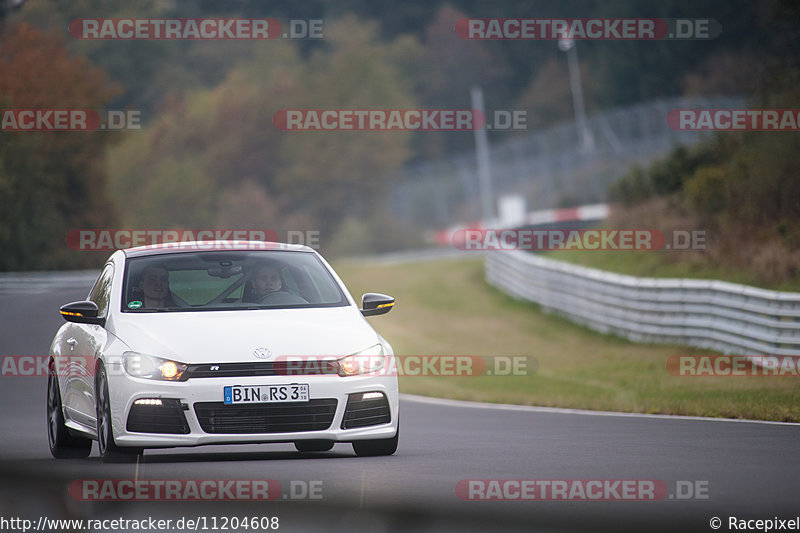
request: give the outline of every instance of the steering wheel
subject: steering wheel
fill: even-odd
[[[286,291],[278,291],[267,294],[258,301],[258,304],[282,305],[303,304],[309,303],[303,298]]]

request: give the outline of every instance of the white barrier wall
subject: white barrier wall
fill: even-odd
[[[656,279],[621,275],[553,260],[522,251],[498,251],[485,253],[486,281],[514,297],[538,303],[546,310],[555,312],[596,330],[615,333],[635,341],[658,342],[690,345],[743,355],[800,355],[800,293],[778,292],[718,281],[683,279]]]
[[[85,288],[87,294],[92,287],[100,272],[99,268],[95,270],[50,272],[46,271],[22,272],[0,272],[0,293],[35,294],[50,292],[54,290]]]

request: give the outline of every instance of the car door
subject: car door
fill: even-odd
[[[65,386],[62,394],[68,417],[84,425],[94,427],[96,420],[94,393],[95,361],[106,342],[107,334],[103,326],[88,324],[71,324],[61,353],[74,359],[70,365],[71,371],[67,372],[64,380]],[[88,299],[98,305],[98,316],[103,317],[107,316],[114,271],[113,263],[107,263],[90,292]]]

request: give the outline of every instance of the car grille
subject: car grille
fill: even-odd
[[[127,431],[141,433],[180,434],[189,434],[190,430],[184,414],[180,400],[174,399],[161,399],[162,405],[146,405],[134,404],[129,413],[126,426]]]
[[[221,402],[203,402],[194,404],[195,413],[204,432],[211,433],[253,434],[272,433],[318,431],[328,429],[332,423],[338,403],[336,399],[314,399],[307,402],[294,402],[270,404],[226,405]]]
[[[327,364],[312,359],[309,363],[304,363],[281,361],[269,362],[226,363],[204,364],[196,364],[190,365],[182,377],[182,381],[195,378],[249,377],[259,376],[292,375],[327,374],[337,374],[337,367],[331,364]]]
[[[381,394],[380,398],[363,399],[364,394],[358,393],[349,395],[344,417],[341,425],[342,429],[350,429],[388,423],[392,420],[388,401],[385,395]]]

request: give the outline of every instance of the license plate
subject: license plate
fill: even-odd
[[[224,387],[224,404],[229,405],[239,404],[262,403],[303,402],[309,401],[309,388],[308,384],[280,384],[276,385],[250,386],[228,386]]]

